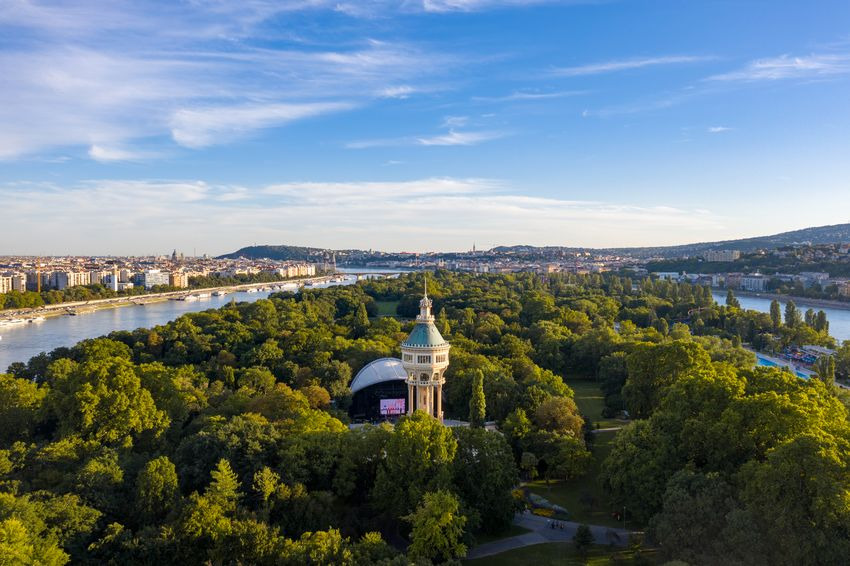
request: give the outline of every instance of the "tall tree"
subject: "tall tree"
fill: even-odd
[[[0,374],[0,447],[6,447],[17,441],[25,441],[33,434],[35,426],[38,422],[44,399],[47,393],[47,388],[39,385],[30,380],[14,377],[10,375]]]
[[[776,331],[779,329],[782,324],[782,315],[781,306],[778,300],[773,299],[770,305],[770,317],[772,322],[773,330]]]
[[[814,327],[815,325],[815,313],[814,309],[810,308],[805,311],[804,317],[804,321],[807,326]]]
[[[474,372],[472,383],[472,393],[469,405],[469,416],[470,426],[480,428],[484,426],[486,415],[486,402],[484,390],[484,377],[483,372],[479,369]]]
[[[224,511],[231,511],[235,509],[240,496],[239,489],[240,483],[237,475],[232,469],[228,460],[222,458],[217,464],[215,469],[210,473],[212,481],[205,491],[205,497],[214,503],[219,505]]]
[[[0,521],[0,564],[12,566],[21,565],[62,566],[68,562],[69,556],[58,547],[55,540],[43,539],[33,534],[22,521],[14,517]]]
[[[449,335],[451,329],[447,313],[445,307],[442,307],[439,312],[435,322],[437,327],[441,334],[445,337]]]
[[[801,317],[800,313],[795,304],[793,300],[789,300],[785,308],[785,325],[791,328],[794,328],[800,325],[801,321]]]
[[[708,354],[700,345],[689,341],[677,340],[668,343],[660,344],[638,344],[627,359],[628,377],[621,393],[631,414],[638,418],[644,418],[650,415],[658,403],[665,389],[683,375],[690,373],[711,372],[711,360]]]
[[[411,416],[400,419],[386,445],[385,454],[378,469],[372,495],[374,505],[399,517],[413,511],[425,492],[448,488],[451,482],[451,465],[457,449],[457,442],[451,430],[423,411],[417,411]]]
[[[454,432],[459,443],[453,464],[453,482],[459,496],[463,502],[465,510],[472,510],[478,515],[480,526],[484,531],[494,534],[503,531],[510,526],[515,510],[515,504],[511,491],[518,482],[518,473],[510,446],[502,435],[489,432],[479,428],[455,428]]]
[[[836,366],[835,357],[830,355],[831,356],[823,356],[819,358],[815,364],[815,368],[818,378],[828,385],[834,384],[835,380]]]
[[[161,456],[148,462],[136,478],[136,500],[137,508],[144,519],[149,520],[154,520],[162,517],[170,511],[178,496],[178,479],[174,464],[165,456]]]
[[[460,505],[457,497],[448,491],[440,490],[435,492],[425,493],[421,502],[414,512],[403,518],[412,525],[411,542],[408,552],[411,557],[443,562],[464,557],[467,549],[462,540],[467,518],[459,512]]]
[[[568,397],[558,396],[548,398],[539,405],[534,415],[535,422],[540,429],[566,436],[580,438],[582,429],[584,425],[584,420],[581,416],[574,400]]]
[[[736,298],[732,288],[727,291],[726,301],[726,305],[730,307],[737,308],[741,308],[740,301]]]
[[[143,387],[132,363],[118,357],[105,357],[91,360],[81,365],[64,365],[69,371],[58,372],[60,363],[67,360],[59,360],[52,365],[57,371],[50,379],[54,384],[45,400],[50,412],[58,419],[61,432],[67,434],[76,432],[87,438],[106,443],[119,443],[128,446],[132,445],[133,439],[143,433],[158,436],[168,428],[169,419],[165,412],[158,409],[149,391]]]
[[[358,306],[354,314],[353,327],[354,334],[356,338],[363,337],[369,329],[370,324],[365,304],[361,302]]]
[[[829,324],[826,313],[823,310],[819,310],[815,318],[814,328],[819,332],[829,333]]]

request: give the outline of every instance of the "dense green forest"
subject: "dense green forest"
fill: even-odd
[[[186,315],[161,327],[120,332],[40,355],[0,376],[0,554],[23,564],[425,564],[455,560],[480,539],[504,533],[521,504],[514,493],[521,473],[557,480],[581,477],[589,470],[590,421],[600,415],[582,415],[564,378],[593,381],[604,391],[606,414],[630,413],[598,478],[609,494],[611,509],[625,507],[663,557],[698,564],[840,564],[850,553],[850,432],[846,404],[825,370],[822,379],[802,380],[777,369],[753,368],[755,358],[742,344],[764,349],[807,343],[833,345],[825,319],[790,312],[782,319],[713,302],[709,288],[651,280],[637,282],[613,276],[464,275],[439,271],[428,282],[440,332],[453,344],[444,395],[445,414],[478,426],[450,429],[423,413],[389,424],[348,427],[349,381],[362,366],[379,357],[397,356],[421,296],[422,274],[301,292]],[[834,370],[840,378],[850,369],[850,345],[843,345]],[[379,303],[396,302],[398,317],[376,317]],[[484,419],[497,421],[500,434],[480,428]]]

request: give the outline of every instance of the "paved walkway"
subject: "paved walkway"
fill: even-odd
[[[621,425],[621,426],[610,427],[595,429],[591,429],[591,433],[595,434],[604,432],[617,431],[622,429],[625,425]]]
[[[468,552],[466,559],[474,559],[498,554],[518,548],[539,544],[553,542],[571,542],[574,535],[580,523],[560,521],[564,528],[553,529],[549,527],[551,520],[528,513],[526,514],[517,514],[514,519],[514,524],[529,529],[531,532],[486,543],[475,547]],[[597,544],[623,546],[628,545],[629,531],[602,526],[590,525],[591,531]]]

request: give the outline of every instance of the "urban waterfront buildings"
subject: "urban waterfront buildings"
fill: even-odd
[[[187,258],[175,252],[169,256],[139,257],[80,257],[76,256],[39,258],[27,257],[12,257],[0,258],[0,293],[31,291],[63,290],[79,286],[100,285],[117,292],[137,287],[148,289],[163,286],[188,288],[192,277],[238,277],[265,273],[281,279],[314,276],[317,272],[317,265],[305,262],[237,259]]]

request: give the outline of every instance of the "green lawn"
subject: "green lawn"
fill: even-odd
[[[606,547],[597,545],[591,548],[586,561],[582,560],[576,553],[573,544],[564,542],[565,543],[547,543],[529,546],[513,550],[500,554],[463,562],[469,566],[563,566],[583,565],[598,566],[607,566],[611,564],[611,557],[618,554],[624,559],[632,557],[630,551],[612,551]],[[651,553],[644,553],[653,564],[654,559]]]
[[[611,515],[612,510],[608,497],[598,484],[598,478],[602,462],[607,456],[611,449],[611,444],[618,431],[606,431],[597,433],[591,450],[594,457],[592,464],[586,475],[568,482],[560,481],[552,481],[548,487],[545,480],[539,480],[526,484],[532,492],[538,494],[568,510],[572,521],[615,527],[623,527],[622,523],[615,520]],[[593,506],[589,507],[582,500],[586,493],[594,500]],[[627,528],[632,528],[636,525],[627,524]]]
[[[601,465],[611,450],[611,444],[617,433],[616,430],[596,432],[591,450],[594,460],[586,475],[568,482],[552,481],[548,487],[543,479],[527,484],[531,491],[568,510],[573,521],[613,527],[623,527],[622,522],[617,521],[612,515],[613,509],[607,496],[598,483]],[[582,414],[597,428],[610,428],[624,426],[626,422],[615,419],[603,419],[601,415],[604,404],[604,397],[596,381],[571,379],[564,381],[575,391],[575,401]],[[627,524],[628,529],[638,525]]]
[[[481,534],[475,535],[476,542],[478,545],[490,542],[523,534],[530,532],[530,530],[517,525],[511,524],[509,528],[504,532],[497,535]]]
[[[602,417],[602,413],[604,406],[604,396],[596,381],[590,380],[565,379],[565,383],[575,392],[575,400],[583,416],[584,416],[593,423],[595,428],[607,428],[621,426],[625,423],[616,419],[610,418],[607,419]]]
[[[396,316],[396,309],[400,301],[375,301],[378,311],[378,316]]]

